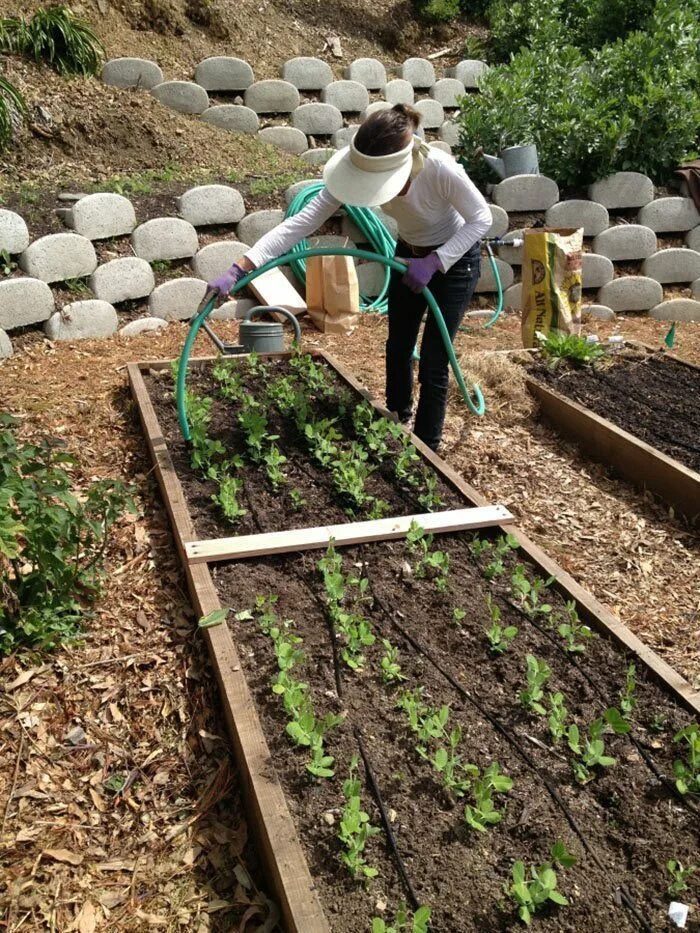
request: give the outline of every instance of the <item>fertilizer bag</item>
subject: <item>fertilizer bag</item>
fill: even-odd
[[[536,333],[548,334],[551,330],[566,334],[579,333],[581,323],[582,260],[583,229],[542,229],[525,230],[522,272],[522,338],[524,347],[532,347],[537,345]]]
[[[359,286],[355,264],[350,256],[317,256],[309,258],[306,262],[306,300],[309,316],[316,328],[325,333],[349,334],[356,325],[359,317]]]

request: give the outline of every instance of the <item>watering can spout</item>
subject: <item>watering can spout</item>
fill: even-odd
[[[482,158],[493,171],[497,174],[499,178],[504,179],[506,176],[506,168],[503,159],[496,156],[490,155],[482,151],[480,154]]]

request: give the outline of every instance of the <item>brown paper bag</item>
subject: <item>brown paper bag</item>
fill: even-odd
[[[542,229],[525,230],[522,270],[522,338],[524,347],[532,347],[538,344],[536,333],[546,334],[553,330],[566,334],[579,333],[581,324],[582,261],[583,229]]]
[[[306,302],[309,316],[316,327],[324,333],[349,334],[356,325],[359,317],[359,285],[355,266],[351,256],[319,256],[309,258],[306,262]]]

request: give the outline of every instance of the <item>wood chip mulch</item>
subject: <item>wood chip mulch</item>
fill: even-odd
[[[0,366],[0,407],[22,418],[21,435],[50,434],[62,440],[80,460],[79,483],[94,477],[119,476],[136,485],[140,515],[121,520],[109,547],[106,592],[86,625],[85,642],[38,658],[10,657],[0,663],[0,864],[0,920],[5,931],[190,930],[259,930],[270,910],[249,835],[216,690],[186,594],[179,563],[126,382],[125,364],[131,360],[172,358],[183,345],[185,326],[173,324],[165,332],[136,338],[52,345],[34,332],[15,340],[16,356]],[[481,351],[518,347],[518,324],[512,317],[490,332],[476,326],[458,339],[459,351],[486,386],[489,411],[483,419],[472,418],[452,394],[445,435],[445,458],[486,496],[511,508],[526,532],[689,680],[700,685],[700,538],[668,513],[584,458],[540,423],[520,384],[521,372],[516,363],[485,365]],[[385,321],[365,316],[351,338],[305,333],[306,344],[327,347],[381,398]],[[617,330],[658,346],[665,325],[637,318],[595,327],[601,335]],[[679,328],[679,354],[700,363],[700,325]],[[237,324],[218,324],[223,337],[234,338]],[[196,352],[210,353],[209,345],[199,341]]]

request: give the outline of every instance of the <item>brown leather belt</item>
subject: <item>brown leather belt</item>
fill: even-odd
[[[397,243],[397,253],[406,252],[415,257],[419,258],[423,258],[439,249],[444,244],[440,244],[436,246],[414,246],[401,239],[399,239]]]

